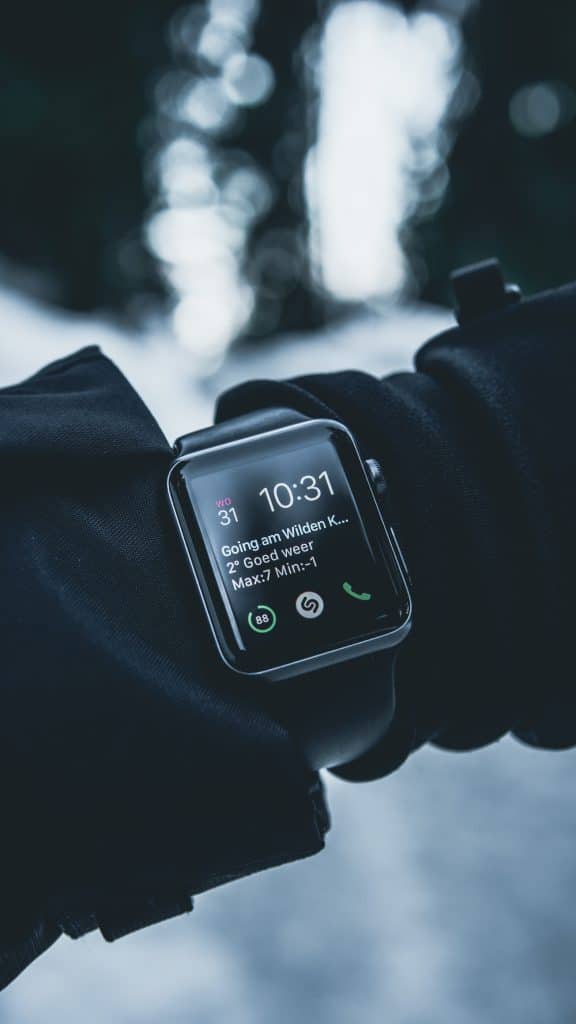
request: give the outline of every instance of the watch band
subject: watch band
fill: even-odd
[[[303,752],[309,766],[314,769],[343,765],[366,753],[382,739],[393,717],[395,705],[394,685],[395,649],[389,649],[335,665],[263,687],[264,699],[271,714],[284,725]],[[255,411],[182,436],[174,444],[175,456],[179,458],[221,445],[259,435],[309,419],[303,414],[284,407]]]
[[[230,442],[236,441],[264,433],[300,422],[308,420],[308,416],[292,410],[281,408],[274,408],[248,413],[236,418],[225,420],[212,426],[184,435],[176,440],[173,446],[176,456],[180,457]]]

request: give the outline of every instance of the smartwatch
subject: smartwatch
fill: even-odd
[[[237,686],[254,688],[299,744],[311,768],[340,766],[367,752],[384,737],[394,712],[394,661],[399,646],[409,633],[413,614],[408,572],[386,509],[384,476],[377,462],[363,457],[351,432],[338,420],[308,417],[289,409],[268,409],[238,417],[178,438],[167,480],[169,502],[183,549],[203,604],[219,661],[223,662]]]

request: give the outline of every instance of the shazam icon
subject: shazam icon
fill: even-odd
[[[295,603],[296,609],[299,615],[307,619],[313,619],[319,617],[322,613],[324,609],[324,603],[323,599],[318,593],[311,591],[305,591],[298,596]]]

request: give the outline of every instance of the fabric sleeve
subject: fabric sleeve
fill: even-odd
[[[397,532],[412,575],[415,616],[413,633],[399,655],[397,678],[398,713],[388,737],[364,758],[338,772],[348,778],[365,779],[386,775],[426,740],[459,751],[490,743],[510,731],[534,746],[564,748],[576,743],[576,709],[571,624],[575,604],[572,587],[574,566],[576,391],[576,286],[569,286],[445,332],[419,350],[414,373],[396,374],[381,380],[356,371],[301,377],[287,383],[251,382],[226,394],[220,402],[218,416],[235,415],[259,405],[278,404],[342,419],[356,434],[366,455],[380,460],[388,479]]]
[[[64,932],[74,937],[96,927],[109,939],[191,908],[191,895],[252,872],[320,851],[328,821],[318,777],[309,773],[289,736],[267,713],[256,689],[226,675],[215,661],[201,609],[178,546],[166,501],[165,479],[172,453],[156,422],[120,371],[95,348],[89,348],[50,366],[23,383],[0,391],[1,552],[0,611],[3,668],[0,684],[0,761],[3,784],[0,878],[0,988]]]

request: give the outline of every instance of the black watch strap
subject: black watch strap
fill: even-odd
[[[289,409],[279,408],[273,408],[249,413],[182,436],[175,441],[174,446],[175,454],[180,457],[220,445],[268,432],[309,419],[303,414]]]
[[[394,714],[394,671],[396,651],[392,649],[368,655],[263,687],[263,698],[273,716],[283,724],[303,751],[309,766],[314,769],[343,765],[363,755],[378,743],[386,732]],[[303,414],[287,408],[274,408],[254,411],[178,438],[173,446],[177,458],[264,433],[310,419]]]

